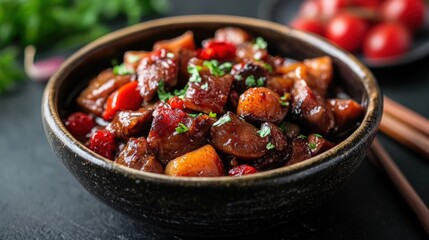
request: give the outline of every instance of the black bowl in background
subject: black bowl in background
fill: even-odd
[[[317,206],[342,187],[353,172],[360,164],[375,135],[381,115],[382,100],[380,91],[374,78],[367,68],[353,56],[315,36],[291,29],[275,23],[242,17],[201,15],[202,16],[187,16],[161,19],[132,26],[107,35],[89,44],[70,57],[50,80],[45,90],[42,105],[42,115],[46,133],[53,150],[69,170],[86,189],[96,197],[108,205],[130,216],[143,220],[151,227],[165,233],[188,236],[206,236],[215,237],[241,235],[261,231],[292,219],[296,216]],[[362,103],[366,108],[366,114],[360,126],[346,139],[331,150],[298,164],[242,177],[194,178],[174,177],[142,172],[119,165],[94,153],[74,138],[65,128],[61,118],[73,95],[73,90],[79,89],[89,78],[110,65],[111,60],[115,58],[120,59],[123,53],[128,50],[150,49],[154,41],[175,37],[188,30],[193,30],[197,42],[212,36],[215,30],[225,26],[235,26],[245,29],[255,36],[261,36],[268,42],[270,51],[281,55],[300,60],[329,54],[333,59],[336,78],[348,92],[352,98]]]

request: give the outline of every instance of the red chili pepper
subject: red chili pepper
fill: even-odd
[[[168,100],[168,104],[173,108],[176,108],[182,110],[184,109],[184,101],[178,97],[176,96]]]
[[[115,136],[107,130],[102,129],[94,132],[91,136],[89,143],[89,148],[96,153],[102,156],[112,160],[114,159],[116,146],[115,140]]]
[[[228,175],[231,176],[240,176],[244,175],[253,174],[258,172],[257,169],[251,166],[246,164],[242,164],[242,165],[237,166],[229,170]]]
[[[215,59],[221,61],[231,60],[235,58],[236,48],[237,47],[233,44],[228,42],[222,41],[209,41],[205,46],[198,54],[198,58],[205,60]]]
[[[115,115],[118,111],[125,110],[136,110],[140,107],[142,102],[142,98],[137,88],[138,82],[134,81],[129,83],[128,83],[117,90],[110,95],[106,102],[105,110],[103,113],[103,118],[106,120],[112,120]]]

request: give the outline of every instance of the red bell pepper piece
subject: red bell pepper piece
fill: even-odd
[[[140,107],[143,100],[137,88],[139,82],[134,81],[129,83],[128,83],[117,90],[110,95],[106,102],[105,109],[102,116],[106,120],[112,120],[115,115],[118,111],[127,110],[136,110]]]
[[[198,54],[199,59],[208,60],[215,59],[221,61],[233,60],[235,58],[236,54],[236,47],[234,44],[224,41],[213,41],[215,40],[208,42],[205,46]]]

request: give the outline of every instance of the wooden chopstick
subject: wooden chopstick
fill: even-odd
[[[382,132],[408,147],[419,153],[426,158],[429,159],[429,120],[399,104],[387,97],[384,97],[384,105],[383,116],[380,125],[380,129]]]
[[[417,217],[427,233],[429,234],[429,210],[425,204],[408,181],[401,171],[378,140],[379,139],[375,139],[372,144],[371,151],[368,156],[373,163],[381,165],[391,180],[413,211]]]
[[[391,116],[402,122],[407,125],[411,126],[413,128],[429,137],[429,120],[426,118],[418,114],[402,105],[398,103],[386,96],[384,96],[384,108],[383,113]]]

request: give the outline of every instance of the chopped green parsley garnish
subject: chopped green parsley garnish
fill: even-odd
[[[202,79],[199,73],[200,70],[201,72],[202,67],[200,66],[189,66],[187,69],[189,74],[191,75],[189,79],[189,82],[193,82],[197,83],[201,82]]]
[[[212,125],[214,126],[220,126],[226,123],[231,121],[231,119],[229,115],[225,115],[223,116],[217,121]]]
[[[164,102],[169,99],[173,97],[173,96],[170,92],[166,92],[164,88],[165,86],[165,84],[163,80],[160,80],[160,83],[159,81],[157,91],[158,97],[159,99]]]
[[[266,49],[268,44],[267,43],[262,37],[257,37],[255,40],[254,47],[257,49]]]
[[[204,115],[202,113],[198,113],[197,115],[197,113],[193,114],[192,113],[188,113],[188,115],[194,118],[199,116]]]
[[[284,107],[285,107],[289,106],[289,102],[287,102],[279,101],[280,105]]]
[[[174,91],[174,95],[177,96],[182,99],[185,97],[186,92],[188,88],[188,84],[187,86],[186,84],[184,88],[179,90],[175,89]]]
[[[251,75],[247,77],[245,81],[245,83],[248,87],[252,87],[256,86],[256,81],[253,75]]]
[[[273,73],[273,68],[270,64],[266,63],[262,63],[264,64],[262,65],[267,71],[271,73],[272,71]]]
[[[236,75],[234,76],[235,80],[240,81],[242,80],[242,76],[240,75]]]
[[[210,71],[211,74],[215,76],[222,76],[231,71],[232,65],[232,63],[228,62],[226,62],[222,64],[219,65],[219,62],[216,60],[208,60],[210,61],[205,61],[203,62],[203,66],[208,67]]]
[[[206,91],[209,89],[208,82],[204,83],[201,87],[201,89],[205,90]]]
[[[273,144],[274,143],[268,142],[266,146],[266,149],[269,150],[276,148],[275,147],[275,145]]]
[[[130,54],[129,56],[128,54],[128,60],[130,63],[134,63],[140,60],[140,56],[136,55],[134,55]]]
[[[189,130],[187,126],[185,124],[181,123],[180,124],[179,122],[178,127],[176,127],[175,131],[180,134],[180,133],[184,133],[188,131]]]
[[[257,79],[254,79],[256,78],[252,75],[250,75],[246,78],[245,82],[246,86],[251,87],[257,86],[259,87],[264,86],[264,79],[265,78],[261,77]]]
[[[175,57],[175,54],[171,52],[169,52],[166,54],[167,58],[170,58],[171,59]]]
[[[323,138],[323,136],[319,134],[314,134],[314,136],[316,136],[318,138]]]
[[[121,65],[114,66],[113,69],[113,73],[116,75],[128,75],[133,74],[135,73],[134,69],[123,64],[119,64]]]
[[[305,139],[308,137],[306,136],[302,134],[300,134],[297,138]]]
[[[269,126],[267,125],[263,125],[261,129],[256,132],[260,135],[259,136],[263,138],[271,134],[271,130]]]
[[[217,116],[217,114],[212,112],[210,112],[209,115],[209,117],[216,118]]]
[[[311,150],[315,149],[317,147],[316,143],[309,143],[309,145],[308,145]]]
[[[281,101],[279,101],[280,105],[284,107],[285,107],[289,106],[289,102],[288,101],[290,97],[290,95],[288,94],[284,94],[284,95],[280,97]]]

